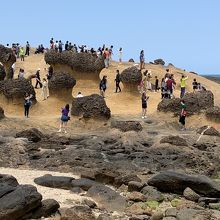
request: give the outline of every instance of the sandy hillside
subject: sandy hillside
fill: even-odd
[[[141,105],[140,94],[136,94],[126,93],[122,91],[121,93],[114,93],[115,89],[115,73],[118,68],[121,71],[128,67],[136,65],[132,63],[126,63],[120,64],[117,62],[112,62],[110,68],[101,71],[100,78],[104,75],[107,75],[108,79],[106,98],[107,105],[109,106],[114,117],[122,117],[128,119],[140,119],[141,111]],[[25,120],[24,124],[30,125],[30,121],[33,121],[32,125],[41,124],[44,126],[48,126],[57,127],[59,121],[60,109],[66,102],[71,103],[71,100],[63,101],[51,98],[42,102],[41,89],[36,89],[38,103],[34,106],[31,109],[30,115],[31,117],[27,123]],[[189,73],[171,66],[169,71],[174,74],[177,85],[176,90],[174,93],[177,98],[179,95],[179,83],[182,72],[183,73],[188,76],[187,87],[188,91],[192,91],[192,82],[194,78],[208,89],[209,89],[214,93],[215,99],[215,104],[220,106],[220,85],[203,77]],[[41,68],[41,79],[46,75],[48,66],[45,62],[43,54],[38,54],[25,57],[25,62],[21,62],[19,58],[16,64],[15,78],[17,77],[19,68],[24,68],[26,77],[35,73],[38,68]],[[164,119],[164,115],[158,114],[157,111],[157,106],[161,99],[161,93],[148,92],[149,97],[150,96],[148,108],[148,114],[160,119],[158,120]],[[92,84],[88,81],[85,81],[83,87],[76,85],[73,90],[73,97],[80,91],[85,95],[88,95],[94,93],[99,93],[99,85]],[[10,118],[14,118],[14,120],[24,120],[23,111],[22,107],[3,106],[6,114]],[[150,64],[146,64],[145,69],[151,70],[152,76],[152,83],[154,83],[154,77],[158,75],[159,81],[164,75],[167,67],[159,66]],[[201,121],[201,117],[198,116],[195,120],[191,120],[191,124],[197,124],[197,122]],[[31,84],[35,85],[35,79],[33,79]],[[202,119],[205,125],[206,121]],[[121,85],[122,89],[123,85]]]

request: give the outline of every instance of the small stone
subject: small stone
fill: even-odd
[[[140,201],[145,202],[147,199],[147,197],[141,193],[139,192],[132,192],[130,193],[129,193],[127,197],[129,198],[127,199],[137,202],[142,202]]]
[[[162,220],[164,216],[163,212],[157,211],[159,212],[155,212],[151,217],[150,220]]]
[[[215,209],[220,211],[220,202],[218,203],[209,203],[209,208],[211,209]]]
[[[177,209],[175,208],[168,208],[165,213],[165,216],[168,217],[176,217],[177,213]]]
[[[128,191],[131,192],[136,191],[140,191],[143,187],[144,185],[142,183],[134,181],[130,181],[128,184]]]
[[[191,201],[197,202],[199,200],[200,196],[201,195],[199,195],[193,191],[193,190],[188,187],[184,190],[183,194],[185,198]]]

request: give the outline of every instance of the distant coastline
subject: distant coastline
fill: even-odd
[[[200,75],[208,79],[218,83],[220,84],[220,75]]]

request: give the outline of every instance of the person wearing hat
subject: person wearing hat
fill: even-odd
[[[38,83],[40,86],[41,89],[42,87],[42,85],[40,77],[40,69],[39,67],[35,75],[36,81],[35,87],[37,90]]]

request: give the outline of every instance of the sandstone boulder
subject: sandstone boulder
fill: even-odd
[[[187,141],[185,139],[178,136],[168,135],[170,136],[163,137],[160,141],[160,143],[166,143],[177,146],[188,146]]]
[[[199,91],[201,92],[191,93],[186,93],[183,98],[184,102],[185,100],[187,113],[188,115],[192,115],[198,113],[199,113],[203,110],[205,110],[214,106],[214,96],[212,92],[210,91]],[[166,112],[172,112],[176,115],[179,115],[181,110],[181,99],[179,98],[176,98],[172,99],[164,99],[159,103],[157,108],[159,111]]]
[[[64,99],[72,98],[72,90],[75,85],[76,85],[76,81],[70,74],[63,72],[54,72],[52,78],[49,80],[48,89],[49,87],[50,97],[56,97]]]
[[[39,185],[53,188],[70,189],[72,188],[72,180],[74,180],[75,179],[71,177],[59,176],[53,176],[48,174],[41,177],[36,178],[35,177],[34,182]]]
[[[71,114],[75,116],[81,116],[86,119],[92,118],[101,119],[109,119],[111,116],[111,112],[109,108],[108,108],[104,99],[102,96],[95,94],[91,94],[93,95],[83,97],[81,98],[74,98],[72,104]]]
[[[136,67],[130,67],[121,72],[121,80],[123,84],[124,88],[124,91],[131,92],[137,92],[138,90],[137,88],[139,83],[141,82],[142,78],[142,74],[140,70]]]
[[[41,140],[44,136],[39,130],[35,128],[30,128],[32,129],[29,129],[16,133],[16,137],[21,137],[26,138],[30,141],[34,142],[38,142],[41,141]]]
[[[92,79],[99,80],[99,74],[101,71],[105,66],[103,57],[97,57],[89,53],[75,53],[71,51],[64,51],[61,53],[57,53],[53,50],[49,50],[45,55],[45,59],[46,63],[52,66],[55,72],[58,71],[63,71],[63,69],[73,76],[76,80],[83,79]]]
[[[6,47],[2,45],[0,45],[0,61],[3,65],[6,73],[6,79],[10,79],[11,78],[10,75],[10,71],[12,64],[16,62],[16,58],[11,49]]]
[[[220,138],[220,132],[214,128],[210,126],[204,126],[200,127],[198,130],[197,128],[197,133],[205,135],[214,136],[219,136]]]
[[[143,128],[140,122],[136,121],[117,121],[115,120],[111,122],[111,127],[114,128],[118,129],[124,132],[131,131],[142,131]]]
[[[3,108],[1,106],[0,108],[0,119],[4,118],[5,117]]]
[[[131,60],[130,58],[128,62],[134,63],[135,62],[134,59],[131,58]]]
[[[220,107],[214,106],[215,107],[208,108],[205,113],[206,117],[210,120],[218,122],[220,122]]]
[[[211,197],[216,197],[220,196],[220,186],[219,184],[204,176],[191,176],[171,171],[165,171],[152,177],[148,182],[148,184],[157,188],[161,191],[174,193],[183,194],[183,191],[188,187],[190,188],[197,193],[201,195],[203,195]]]
[[[14,104],[23,105],[24,103],[24,97],[26,93],[31,94],[32,94],[32,100],[31,98],[32,104],[35,104],[36,102],[36,94],[34,88],[27,79],[14,79],[12,80],[8,80],[0,81],[0,98],[6,102],[6,103],[10,103]]]

